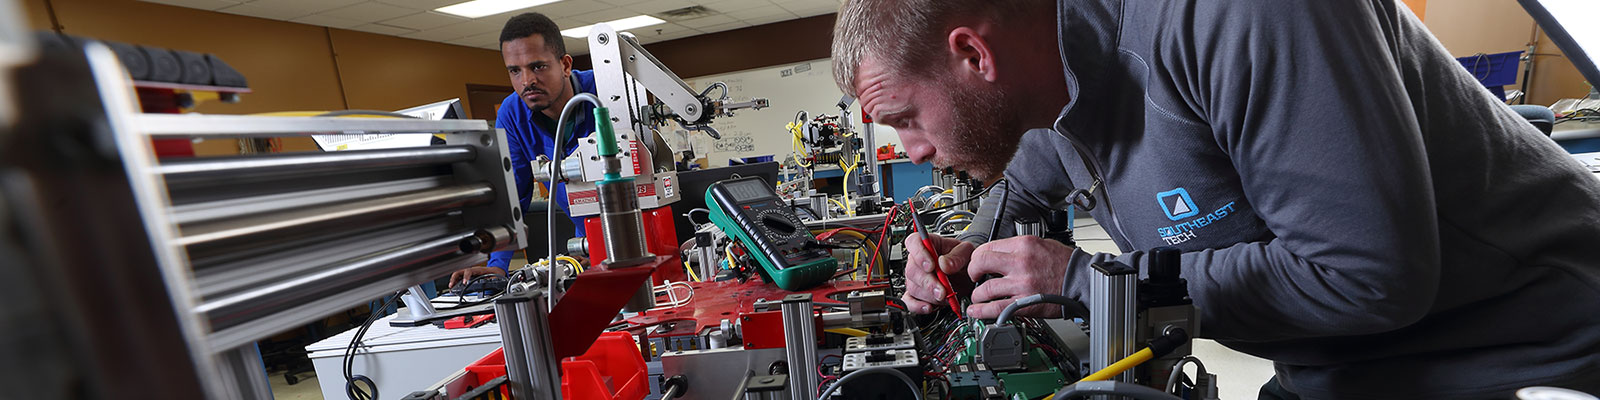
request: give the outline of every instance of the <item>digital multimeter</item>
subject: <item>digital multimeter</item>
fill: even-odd
[[[761,266],[759,273],[766,281],[774,283],[782,289],[793,291],[808,289],[829,280],[838,269],[838,262],[827,249],[807,245],[817,241],[794,212],[775,192],[771,184],[758,177],[724,180],[713,184],[707,189],[706,198],[712,222],[729,236],[739,240]]]

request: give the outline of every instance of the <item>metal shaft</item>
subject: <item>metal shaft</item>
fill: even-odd
[[[234,243],[258,245],[268,238],[275,240],[354,226],[368,226],[379,223],[403,220],[410,217],[441,213],[467,206],[486,203],[492,200],[495,192],[489,185],[473,184],[418,191],[392,197],[376,198],[341,204],[327,204],[279,213],[267,213],[193,223],[179,226],[183,236],[178,240],[179,244],[190,247],[190,251],[203,253],[208,248]]]
[[[296,153],[230,157],[189,158],[163,162],[156,170],[163,175],[169,185],[178,186],[205,183],[218,180],[233,180],[310,175],[392,167],[400,167],[472,161],[476,156],[476,151],[470,146],[436,146],[412,148]]]
[[[500,328],[507,371],[512,397],[520,399],[561,399],[561,382],[559,372],[559,361],[554,355],[549,324],[548,300],[543,290],[531,289],[527,284],[512,285],[507,294],[495,302],[496,321]]]
[[[1137,312],[1137,270],[1125,264],[1114,262],[1092,264],[1090,296],[1090,371],[1098,371],[1132,354],[1137,341],[1135,323]],[[1133,382],[1132,369],[1116,376],[1116,381]]]
[[[388,276],[405,274],[426,263],[450,257],[467,256],[460,251],[461,242],[474,236],[474,232],[461,232],[420,242],[400,244],[352,259],[339,261],[315,270],[311,273],[276,282],[264,282],[260,286],[205,301],[196,307],[196,311],[208,316],[213,330],[221,331],[273,315],[303,304],[326,302],[326,296],[341,292],[362,282]],[[379,289],[368,298],[387,292],[392,292],[393,287]]]
[[[815,372],[817,366],[816,335],[812,298],[810,294],[793,294],[783,298],[781,306],[785,340],[785,346],[788,363],[790,386],[793,394],[802,399],[815,399],[817,395]]]

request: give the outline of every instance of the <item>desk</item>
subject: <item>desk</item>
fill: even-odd
[[[1586,153],[1572,154],[1571,156],[1590,170],[1598,180],[1600,178],[1600,152],[1590,152]]]
[[[371,378],[376,383],[382,398],[393,399],[428,387],[500,347],[500,333],[498,325],[491,323],[476,328],[447,330],[428,325],[417,327],[391,327],[388,322],[401,313],[396,313],[379,319],[371,326],[353,359],[353,373]],[[352,329],[305,347],[315,368],[323,397],[327,399],[346,399],[343,371],[343,353],[357,329]],[[455,304],[454,297],[435,298],[436,306]]]
[[[1568,121],[1554,126],[1551,137],[1554,141],[1569,153],[1577,153],[1600,152],[1600,123],[1592,122]]]

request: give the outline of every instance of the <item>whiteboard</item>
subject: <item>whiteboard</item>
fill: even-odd
[[[769,107],[759,110],[739,110],[733,116],[714,119],[711,125],[720,132],[722,139],[713,139],[703,133],[687,131],[673,124],[673,132],[662,134],[673,148],[681,150],[690,145],[697,156],[707,157],[713,167],[727,166],[727,159],[768,155],[780,162],[793,153],[791,136],[785,129],[785,125],[792,121],[798,111],[805,110],[811,118],[821,114],[838,115],[837,103],[844,94],[835,86],[830,58],[805,62],[685,79],[691,87],[700,90],[719,80],[728,85],[732,102],[746,101],[757,97],[769,99]],[[874,123],[875,144],[880,147],[892,143],[901,151],[899,139],[892,128]],[[860,106],[858,102],[851,106],[851,119],[855,129],[861,129]]]

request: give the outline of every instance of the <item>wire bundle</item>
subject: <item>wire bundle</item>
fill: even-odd
[[[369,316],[357,330],[350,343],[345,350],[343,358],[343,374],[346,381],[346,395],[351,400],[373,400],[378,398],[378,390],[376,384],[369,378],[363,375],[353,374],[353,368],[354,354],[372,324],[398,299],[404,294],[405,290],[394,292],[380,307],[371,310]],[[366,388],[361,387],[358,383],[366,384]]]

